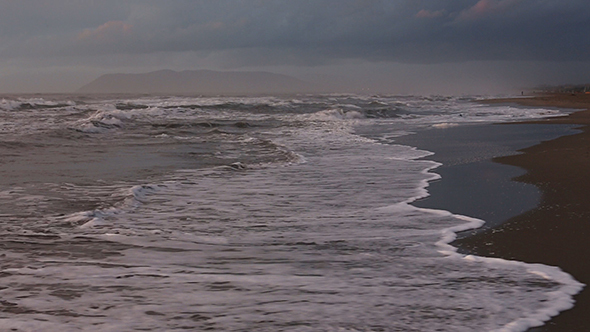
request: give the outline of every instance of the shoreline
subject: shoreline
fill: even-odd
[[[524,168],[526,173],[515,178],[514,181],[535,185],[541,192],[541,198],[537,207],[520,215],[511,218],[497,227],[462,238],[450,243],[462,252],[488,257],[495,257],[532,263],[539,263],[558,267],[582,283],[590,286],[590,267],[583,261],[584,257],[590,257],[590,247],[587,243],[590,232],[590,206],[586,199],[590,185],[590,109],[590,95],[574,95],[557,94],[537,96],[530,98],[499,99],[484,102],[493,104],[506,103],[518,104],[524,106],[554,107],[574,109],[584,109],[565,116],[516,123],[564,124],[576,125],[580,132],[540,143],[520,150],[521,154],[494,158],[493,162]],[[529,332],[584,331],[590,324],[590,288],[586,287],[574,297],[575,303],[573,308],[562,312],[555,316],[543,326],[530,329]]]
[[[520,149],[538,144],[543,141],[552,139],[577,132],[570,125],[518,124],[507,126],[500,124],[479,124],[440,129],[438,128],[422,130],[414,134],[396,138],[396,143],[411,146],[435,153],[422,159],[435,161],[442,164],[432,172],[439,174],[442,179],[429,182],[427,190],[429,195],[412,203],[413,206],[443,210],[484,220],[486,224],[472,232],[495,227],[509,219],[532,209],[538,205],[540,198],[540,191],[533,185],[512,181],[512,178],[525,174],[525,169],[492,162],[492,158],[508,155],[517,154]],[[458,234],[467,236],[470,231]]]

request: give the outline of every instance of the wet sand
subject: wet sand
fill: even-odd
[[[497,226],[509,219],[536,207],[540,200],[540,192],[534,185],[512,181],[512,178],[522,175],[527,171],[521,168],[497,163],[490,161],[496,157],[518,154],[517,150],[538,144],[543,141],[578,132],[570,125],[524,124],[507,125],[495,124],[472,125],[427,129],[414,134],[396,138],[396,143],[417,147],[435,153],[425,158],[443,164],[432,171],[440,175],[443,179],[430,182],[428,188],[429,196],[414,202],[413,205],[420,207],[445,210],[455,213],[485,220],[485,225],[474,232]],[[459,235],[469,236],[471,232]]]
[[[496,228],[458,240],[453,243],[463,252],[469,252],[481,255],[558,266],[584,284],[590,285],[590,264],[586,261],[590,255],[590,129],[590,95],[544,95],[531,98],[506,99],[496,100],[492,103],[515,103],[526,106],[546,106],[564,108],[585,109],[567,116],[536,121],[533,123],[556,124],[572,124],[580,126],[581,132],[541,143],[521,150],[524,154],[494,158],[495,162],[524,168],[527,172],[514,180],[534,185],[540,189],[541,195],[540,203],[536,208],[510,219]],[[588,286],[575,297],[576,303],[574,308],[561,313],[542,327],[531,329],[530,332],[547,331],[588,331],[590,326],[590,288]]]

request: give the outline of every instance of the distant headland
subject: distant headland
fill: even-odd
[[[314,90],[311,84],[290,76],[260,71],[243,72],[235,71],[218,71],[204,70],[184,71],[160,70],[148,73],[130,74],[117,73],[103,75],[80,88],[75,92],[86,93],[109,94],[113,93],[156,94],[164,93],[173,94],[253,94],[276,93],[295,93],[310,92]]]

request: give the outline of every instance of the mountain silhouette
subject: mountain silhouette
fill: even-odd
[[[313,90],[310,84],[290,76],[266,72],[241,72],[235,71],[229,72],[205,70],[185,71],[160,70],[152,72],[137,74],[125,74],[119,73],[103,75],[77,90],[78,93],[140,93],[155,94],[162,93],[185,94],[248,94],[309,92]]]

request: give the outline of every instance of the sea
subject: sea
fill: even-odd
[[[5,95],[0,99],[0,331],[293,331],[524,331],[575,305],[572,297],[584,286],[556,267],[459,253],[451,244],[458,233],[484,226],[487,220],[446,210],[412,204],[429,196],[429,184],[444,180],[436,171],[443,163],[432,152],[399,140],[421,133],[441,133],[455,129],[563,115],[563,110],[480,103],[481,96],[410,96],[333,94],[247,97],[118,95]],[[480,145],[475,155],[487,159],[517,151]]]

